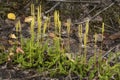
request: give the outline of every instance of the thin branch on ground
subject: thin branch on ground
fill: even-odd
[[[118,44],[116,45],[106,52],[102,57],[103,58],[107,58],[108,54],[110,54],[110,52],[118,46],[120,45],[120,44]]]
[[[54,6],[49,9],[50,10],[45,11],[45,14],[47,14],[54,10],[61,2],[57,2]]]
[[[89,3],[98,4],[102,2],[99,0],[94,1],[88,0],[87,1],[83,0],[47,0],[45,1],[50,1],[63,2],[74,2],[85,3]]]
[[[94,17],[89,18],[89,22],[90,21],[91,21],[97,16],[106,10],[114,5],[116,3],[111,3],[111,4],[104,8],[93,16]],[[85,23],[88,19],[87,20],[83,20],[85,21],[74,23],[76,24],[80,24]]]

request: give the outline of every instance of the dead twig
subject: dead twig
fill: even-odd
[[[106,7],[104,8],[93,16],[94,17],[89,18],[89,22],[90,21],[91,21],[97,16],[109,8],[115,4],[114,2],[112,3]],[[83,20],[85,21],[74,23],[76,24],[80,24],[85,23],[88,19],[87,20]]]
[[[103,58],[107,58],[108,56],[109,53],[110,55],[110,52],[118,46],[120,45],[120,44],[118,44],[116,45],[106,52],[102,57]]]
[[[96,4],[94,3],[98,4],[102,2],[99,0],[93,0],[95,1],[87,0],[88,1],[84,0],[47,0],[45,1],[50,1],[63,2],[73,2],[86,3],[91,3]]]
[[[54,6],[49,9],[50,10],[45,11],[45,14],[47,14],[55,9],[61,2],[57,2]]]
[[[37,73],[31,76],[25,77],[25,79],[28,79],[26,80],[31,79],[36,77],[40,77],[42,76],[45,77],[43,76],[48,75],[51,74],[47,71],[44,72],[40,74]]]

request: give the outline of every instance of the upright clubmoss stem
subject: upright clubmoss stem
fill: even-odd
[[[96,56],[97,52],[96,50],[97,40],[97,33],[95,33],[95,34],[94,38],[95,36],[94,43],[95,41],[94,48],[95,48],[94,55],[94,62],[96,62],[96,60],[97,54]]]
[[[104,31],[105,31],[104,27],[104,23],[102,23],[102,40],[103,42],[104,35]],[[103,44],[101,42],[101,54],[102,52],[102,48]]]
[[[79,52],[81,56],[81,51],[83,43],[82,42],[82,37],[83,33],[82,29],[82,25],[81,23],[78,27],[78,32],[80,43],[79,48]]]
[[[68,51],[70,51],[70,33],[71,23],[71,19],[67,19],[67,27],[68,39],[69,39],[68,42]]]
[[[40,41],[41,43],[41,38],[43,38],[39,35],[42,35],[41,32],[42,21],[41,18],[41,6],[42,5],[38,6],[37,11],[37,21],[38,25],[37,36],[37,43],[39,46]],[[39,36],[40,36],[40,37],[39,38]]]
[[[88,38],[89,26],[89,20],[87,20],[85,28],[86,30],[85,29],[84,40],[84,56],[85,62],[86,64],[86,61],[87,57],[86,59],[87,53],[87,44]]]
[[[32,65],[32,53],[33,49],[32,51],[34,42],[34,35],[35,37],[34,32],[35,19],[35,10],[34,12],[35,8],[34,10],[34,4],[31,4],[31,15],[33,16],[32,19],[30,27],[31,40],[30,41],[30,50],[29,48],[30,54],[30,62]]]
[[[55,29],[55,33],[57,33],[58,21],[58,12],[56,10],[54,13],[54,21]]]

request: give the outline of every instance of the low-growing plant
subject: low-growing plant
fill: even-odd
[[[2,64],[6,62],[8,57],[7,58],[8,54],[6,53],[0,53],[0,64]]]
[[[32,3],[31,8],[31,15],[33,16],[30,27],[30,34],[31,34],[30,38],[23,38],[22,35],[21,36],[21,41],[20,39],[21,45],[17,45],[16,48],[19,46],[23,49],[24,53],[20,52],[14,54],[13,62],[19,64],[19,67],[26,68],[36,68],[41,73],[45,71],[48,71],[48,76],[54,77],[60,75],[75,75],[80,77],[80,80],[85,79],[86,77],[90,80],[96,79],[96,78],[100,80],[109,80],[113,78],[113,77],[117,80],[119,80],[120,78],[120,73],[119,75],[120,69],[120,64],[116,64],[112,66],[106,61],[103,60],[101,56],[99,56],[97,54],[96,48],[97,40],[97,34],[95,34],[95,52],[94,56],[89,59],[87,59],[87,45],[89,30],[89,21],[86,22],[86,26],[85,29],[86,29],[85,33],[83,33],[81,24],[78,29],[79,32],[78,32],[81,43],[84,41],[84,44],[83,43],[80,47],[81,50],[83,46],[84,45],[84,51],[83,55],[80,51],[80,56],[77,56],[73,59],[70,57],[68,57],[63,47],[61,49],[61,28],[62,28],[60,19],[59,18],[59,12],[57,11],[54,12],[54,23],[55,29],[54,34],[59,34],[59,36],[54,36],[53,38],[49,38],[49,36],[45,37],[44,38],[44,34],[48,34],[47,31],[48,27],[49,27],[48,23],[50,22],[49,17],[48,17],[43,24],[42,20],[41,11],[41,7],[40,5],[37,9],[37,14],[36,16],[35,13],[34,5]],[[16,22],[16,32],[18,32],[19,30],[20,34],[21,34],[21,24],[19,20],[17,24]],[[67,25],[68,38],[70,39],[70,30],[71,24],[68,20]],[[0,56],[3,58],[0,58],[0,63],[2,63],[5,61],[6,57],[3,56],[6,54],[1,55],[0,53]],[[36,33],[34,29],[35,25],[35,22],[37,22],[37,31]],[[102,36],[104,33],[104,23],[102,26]],[[52,44],[48,43],[50,42],[54,43]],[[35,18],[37,16],[37,21]],[[69,47],[70,47],[70,45],[66,46]],[[70,52],[69,55],[69,56],[71,56]],[[99,57],[97,59],[97,56]],[[84,38],[83,36],[84,34]],[[103,40],[103,37],[102,38]]]

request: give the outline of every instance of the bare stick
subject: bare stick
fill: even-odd
[[[106,7],[94,15],[93,17],[89,18],[89,22],[90,21],[100,14],[104,11],[106,10],[115,4],[116,3],[112,3],[107,7]],[[81,24],[86,22],[88,20],[83,20],[85,21],[74,23],[77,24]]]
[[[47,0],[45,1],[50,1],[63,2],[73,2],[86,3],[95,3],[93,4],[97,3],[98,4],[102,2],[99,0],[93,0],[95,1],[87,0]]]
[[[116,46],[120,45],[119,43],[118,45],[117,45],[113,47],[105,53],[102,57],[103,58],[107,57],[110,52],[114,49],[116,48]]]
[[[93,19],[101,13],[109,8],[115,4],[116,3],[112,3],[107,7],[106,7],[94,15],[91,19]]]
[[[53,7],[46,11],[45,10],[45,14],[46,14],[54,10],[61,2],[57,2]]]

